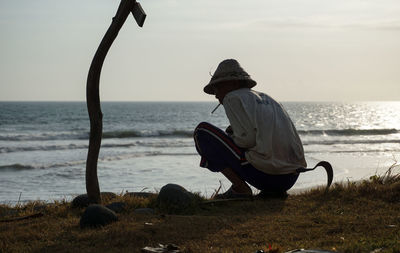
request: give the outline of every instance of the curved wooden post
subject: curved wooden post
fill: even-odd
[[[99,83],[102,66],[109,49],[117,36],[126,19],[131,11],[133,12],[138,4],[135,0],[121,0],[121,2],[109,28],[102,40],[95,54],[90,67],[87,80],[86,95],[87,107],[90,120],[90,133],[89,146],[86,165],[86,187],[89,203],[101,203],[101,199],[97,173],[97,163],[101,144],[102,132],[102,113],[100,105],[99,88]]]

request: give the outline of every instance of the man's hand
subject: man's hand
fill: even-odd
[[[230,125],[226,128],[225,132],[230,136],[233,135],[233,131],[231,126]]]

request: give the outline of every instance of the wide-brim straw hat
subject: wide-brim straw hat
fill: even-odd
[[[244,86],[242,87],[252,88],[257,84],[250,76],[240,65],[235,59],[228,59],[221,62],[218,66],[215,72],[210,81],[204,88],[204,92],[211,95],[215,95],[214,87],[218,85],[219,83],[236,80],[245,81],[240,83]]]

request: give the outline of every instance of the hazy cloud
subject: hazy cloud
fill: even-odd
[[[327,29],[325,28],[340,29],[366,29],[389,30],[400,30],[400,19],[384,19],[376,20],[370,19],[362,20],[364,19],[354,20],[345,20],[334,17],[308,17],[306,18],[272,18],[255,20],[244,25],[244,26],[248,27],[261,28],[320,28]]]
[[[378,94],[386,94],[386,99],[398,98],[400,78],[398,71],[400,52],[400,0],[237,0],[233,1],[221,0],[153,0],[149,1],[139,0],[148,16],[144,28],[138,28],[132,17],[128,19],[108,55],[102,73],[102,93],[104,99],[113,100],[196,100],[213,99],[202,94],[199,85],[209,81],[208,71],[213,72],[221,59],[232,57],[239,59],[259,81],[260,87],[268,89],[279,99],[293,100],[298,98],[287,94],[287,89],[297,87],[297,82],[307,83],[298,89],[300,97],[308,100],[319,99],[314,90],[337,92],[330,99],[342,99],[344,95],[349,96],[347,90],[352,87],[355,95],[362,88],[363,95],[357,95],[356,99],[369,99]],[[84,99],[87,70],[94,53],[118,6],[119,1],[101,0],[71,0],[67,2],[58,0],[0,0],[0,31],[2,35],[0,53],[0,100],[26,99],[53,100],[61,99],[74,100]],[[40,92],[35,95],[29,92],[33,84]],[[124,86],[130,82],[147,84],[134,86]],[[261,86],[270,83],[283,84],[280,86]]]

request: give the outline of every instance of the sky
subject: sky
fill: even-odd
[[[236,59],[258,84],[254,89],[267,93],[279,101],[371,101],[400,100],[400,0],[200,0],[139,0],[148,17],[142,29],[138,27],[133,17],[129,16],[107,56],[102,71],[100,83],[101,101],[214,101],[215,97],[205,94],[202,90],[221,61],[230,58]],[[110,24],[119,4],[118,0],[28,0],[0,0],[0,101],[85,101],[87,72],[97,47]]]

